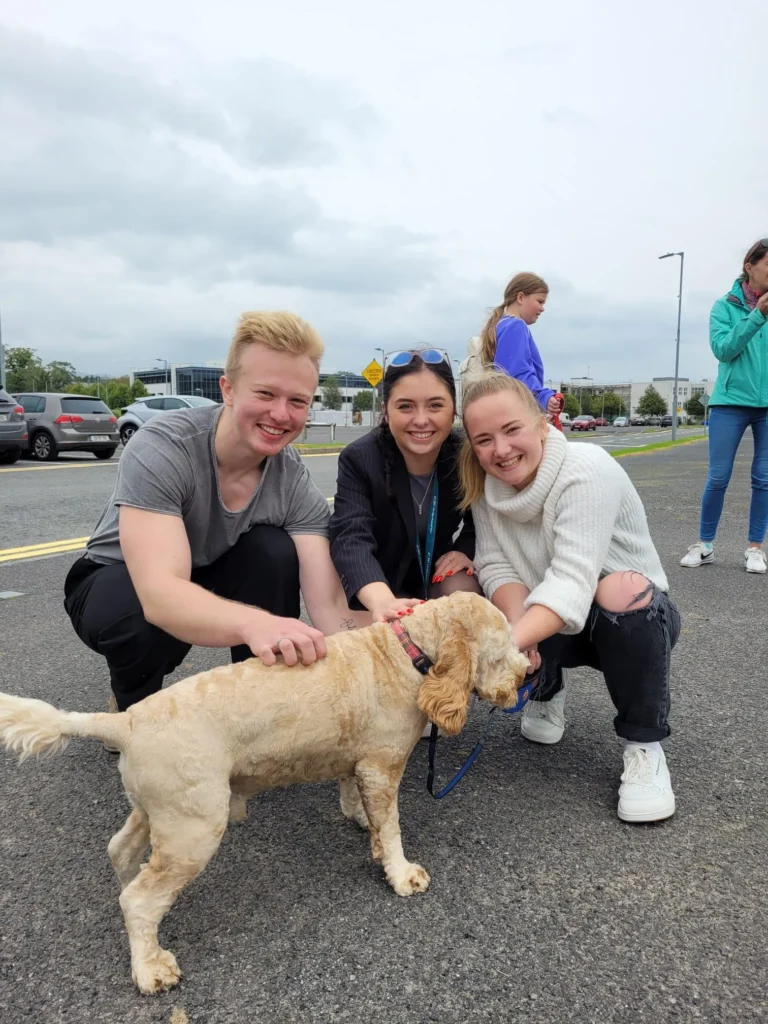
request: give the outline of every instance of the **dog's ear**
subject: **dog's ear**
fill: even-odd
[[[476,671],[476,659],[467,629],[458,629],[454,635],[448,637],[441,642],[436,664],[431,668],[419,691],[418,706],[427,718],[449,735],[457,735],[466,724],[470,692]]]

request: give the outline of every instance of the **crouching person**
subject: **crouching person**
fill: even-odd
[[[650,536],[642,502],[626,473],[602,448],[584,443],[570,443],[545,421],[541,408],[523,383],[493,372],[467,386],[463,410],[467,440],[460,460],[465,507],[471,507],[477,536],[475,562],[484,591],[513,625],[514,639],[540,677],[522,723],[523,735],[536,742],[555,743],[564,731],[562,669],[589,666],[602,672],[616,711],[615,728],[624,745],[618,816],[629,822],[652,822],[674,815],[675,799],[661,743],[668,735],[670,656],[680,632],[680,615],[668,595],[668,583]]]
[[[121,711],[162,688],[163,678],[181,663],[192,645],[230,649],[233,663],[256,655],[269,665],[281,654],[286,664],[309,664],[326,654],[324,635],[357,626],[330,558],[328,537],[329,507],[295,450],[288,447],[303,429],[317,384],[322,341],[311,325],[288,313],[248,313],[241,316],[221,380],[223,405],[173,412],[151,419],[131,440],[120,459],[115,489],[82,558],[73,564],[65,583],[65,607],[80,639],[107,660],[115,706]],[[301,593],[313,625],[299,621]]]

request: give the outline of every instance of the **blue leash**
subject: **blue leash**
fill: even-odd
[[[492,708],[488,716],[482,735],[470,754],[452,779],[441,789],[436,794],[434,791],[435,761],[438,733],[438,728],[433,722],[429,740],[427,790],[434,799],[439,800],[448,795],[458,784],[478,757],[483,747],[487,737],[492,717],[497,710],[501,710],[505,714],[515,714],[521,711],[529,701],[538,677],[534,676],[518,691],[516,704],[511,708],[506,709]]]

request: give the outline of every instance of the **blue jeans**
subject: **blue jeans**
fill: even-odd
[[[700,530],[700,539],[707,542],[714,541],[723,507],[725,493],[730,480],[737,451],[748,425],[753,429],[754,453],[751,469],[752,495],[750,509],[748,543],[763,544],[768,526],[768,407],[757,408],[740,406],[714,406],[709,411],[709,471],[702,499]]]

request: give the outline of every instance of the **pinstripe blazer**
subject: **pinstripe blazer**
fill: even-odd
[[[415,558],[416,524],[408,472],[402,455],[392,439],[372,431],[348,445],[339,455],[336,497],[330,525],[331,555],[351,606],[360,607],[354,595],[364,586],[373,582],[386,582],[396,596],[414,596],[402,594],[401,589]],[[456,461],[462,438],[455,430],[443,444],[437,461],[438,497],[438,515],[434,554],[435,562],[448,551],[457,549],[473,559],[475,551],[475,532],[471,514],[458,511],[459,485]],[[461,525],[461,532],[454,542],[453,537]]]

